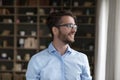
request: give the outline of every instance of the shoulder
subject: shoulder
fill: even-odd
[[[36,53],[31,57],[30,61],[37,61],[40,62],[38,61],[43,61],[43,58],[45,60],[47,56],[48,59],[49,54],[47,49],[45,49]]]
[[[76,55],[80,57],[87,57],[87,55],[85,53],[72,49],[72,53],[75,55]]]
[[[33,55],[29,61],[29,65],[31,66],[31,65],[37,68],[37,69],[41,68],[40,69],[45,65],[48,63],[47,62],[51,59],[50,55],[51,56],[48,51],[48,49],[45,49]]]
[[[82,52],[77,51],[73,49],[72,48],[72,53],[75,57],[81,61],[85,61],[89,59],[88,58],[86,54]]]

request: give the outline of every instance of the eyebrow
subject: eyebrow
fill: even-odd
[[[54,26],[59,26],[57,27],[62,26],[72,25],[76,25],[77,24],[69,23],[65,23],[67,24],[62,24],[56,25]]]

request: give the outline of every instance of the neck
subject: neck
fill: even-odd
[[[53,44],[57,51],[60,52],[61,55],[65,54],[66,50],[68,46],[68,44],[64,44],[63,42],[53,41]]]

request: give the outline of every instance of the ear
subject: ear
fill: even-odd
[[[58,28],[54,27],[52,29],[53,35],[57,35],[58,33]]]

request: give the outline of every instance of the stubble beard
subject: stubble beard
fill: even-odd
[[[74,34],[71,33],[68,33],[68,34],[63,34],[61,31],[59,31],[59,35],[58,36],[59,39],[65,44],[70,44],[73,43],[75,40],[74,40],[74,36],[73,36]],[[71,36],[72,36],[72,37]],[[71,37],[71,38],[70,37]],[[71,39],[72,38],[72,39]]]

